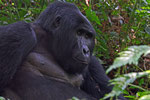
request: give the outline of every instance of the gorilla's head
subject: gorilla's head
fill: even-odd
[[[95,34],[96,34],[94,29],[88,20],[79,10],[74,4],[67,3],[61,2],[56,2],[52,4],[39,16],[39,17],[36,21],[47,33],[47,45],[50,52],[56,60],[62,67],[65,71],[72,74],[77,73],[81,73],[88,65],[90,61],[90,57],[91,57],[93,51],[94,45]]]

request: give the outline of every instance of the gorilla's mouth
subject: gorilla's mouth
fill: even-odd
[[[88,65],[88,61],[85,59],[81,59],[77,57],[73,57],[73,59],[80,63],[82,63]]]

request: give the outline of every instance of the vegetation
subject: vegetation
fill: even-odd
[[[150,70],[145,70],[147,71],[137,72],[132,72],[127,74],[121,75],[118,77],[111,80],[111,84],[114,85],[112,92],[105,96],[104,99],[107,99],[109,97],[119,96],[123,90],[125,90],[126,89],[128,85],[137,89],[138,89],[140,90],[136,93],[137,95],[137,97],[130,96],[126,90],[127,95],[129,95],[128,98],[131,98],[135,100],[135,99],[140,100],[146,100],[150,99],[149,97],[150,95],[150,91],[147,89],[142,88],[142,87],[139,82],[139,86],[137,85],[133,85],[132,83],[138,78],[140,78],[144,76],[150,76]],[[120,56],[121,57],[117,57],[114,62],[113,65],[112,65],[108,68],[106,72],[108,72],[112,70],[113,69],[115,69],[124,65],[131,64],[133,64],[138,65],[138,61],[141,55],[144,54],[144,56],[145,56],[150,53],[150,46],[147,46],[144,45],[140,46],[132,46],[128,48],[127,49],[126,51],[122,51],[120,54],[119,52]]]
[[[150,97],[150,80],[148,76],[150,75],[150,55],[146,55],[150,53],[150,0],[64,0],[62,1],[72,2],[76,4],[82,12],[92,23],[97,33],[96,41],[96,47],[94,53],[97,57],[101,59],[101,61],[109,73],[112,79],[111,81],[114,86],[114,88],[111,93],[110,93],[103,98],[104,100],[108,97],[118,96],[120,93],[124,93],[126,97],[127,97],[131,100],[148,100]],[[23,20],[28,22],[32,22],[40,13],[42,11],[46,8],[48,4],[55,0],[0,0],[0,25],[6,25],[18,21]],[[73,98],[73,100],[78,100],[77,98]],[[117,57],[119,52],[120,57]]]

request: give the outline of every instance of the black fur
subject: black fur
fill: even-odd
[[[106,75],[105,70],[104,71],[103,67],[96,58],[97,57],[92,56],[91,59],[88,69],[89,70],[85,73],[87,74],[84,74],[84,80],[85,80],[81,86],[81,89],[96,98],[101,98],[107,93],[111,92],[111,91],[113,87],[114,86],[110,86],[109,83],[110,78]],[[119,96],[118,99],[122,100],[126,100],[123,96]]]
[[[20,68],[21,64],[26,60],[25,58],[32,52],[34,52],[35,46],[40,42],[38,38],[37,34],[34,29],[30,24],[23,22],[19,22],[6,26],[1,26],[0,29],[0,91],[2,92],[2,96],[8,97],[12,100],[65,100],[75,96],[81,99],[85,98],[88,100],[95,100],[103,97],[104,95],[112,90],[112,86],[108,86],[109,82],[108,83],[109,79],[106,74],[102,66],[98,61],[92,54],[94,46],[95,32],[94,28],[92,26],[85,16],[83,16],[79,10],[75,5],[68,3],[59,2],[55,2],[48,7],[39,17],[33,24],[39,26],[40,28],[39,30],[46,32],[46,38],[44,39],[46,42],[44,45],[49,52],[57,63],[66,73],[70,75],[83,74],[84,79],[82,84],[80,88],[75,87],[68,83],[64,83],[57,81],[45,76],[37,75],[38,71],[36,73],[33,69],[33,73],[30,69],[30,67],[36,68],[31,65],[26,67]],[[122,100],[126,99],[120,96],[119,98]],[[6,90],[9,94],[7,96]],[[4,90],[5,92],[1,91]]]
[[[80,52],[80,50],[79,50],[81,46],[78,46],[78,42],[76,38],[75,37],[77,30],[78,30],[83,27],[85,27],[86,30],[91,31],[92,31],[93,38],[91,39],[89,44],[88,45],[91,53],[91,55],[94,47],[94,40],[95,32],[92,26],[87,19],[83,16],[79,10],[74,4],[66,3],[61,2],[63,3],[55,2],[57,3],[53,4],[46,9],[39,17],[36,21],[43,29],[47,31],[48,35],[48,48],[53,55],[61,66],[62,67],[69,73],[72,73],[81,72],[87,65],[82,64],[75,61],[73,60],[75,59],[71,59],[71,56],[77,54],[77,56]],[[61,22],[56,22],[59,17],[60,21]],[[61,23],[58,25],[57,26],[59,27],[55,27],[57,23]],[[65,61],[64,59],[65,57]],[[68,43],[70,44],[67,44]]]
[[[26,56],[31,50],[35,46],[36,42],[35,34],[31,29],[29,24],[24,22],[16,22],[18,23],[11,24],[7,26],[0,26],[0,91],[2,91],[2,90],[6,85],[13,77],[16,72],[16,71],[21,64],[23,60]]]

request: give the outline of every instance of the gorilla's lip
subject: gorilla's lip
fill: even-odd
[[[88,65],[88,61],[83,60],[76,57],[73,58],[73,59],[81,63]]]

